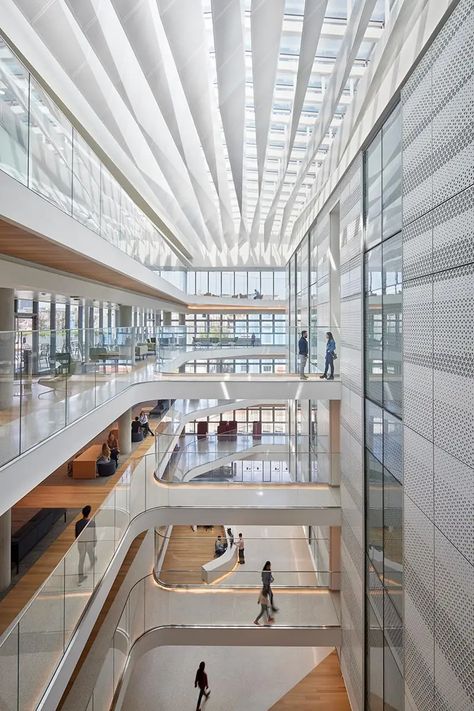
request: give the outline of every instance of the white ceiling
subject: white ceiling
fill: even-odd
[[[306,202],[312,186],[384,29],[385,13],[394,0],[4,0],[17,8],[43,44],[46,62],[56,60],[64,76],[64,85],[72,83],[78,95],[77,108],[56,80],[51,86],[103,148],[106,134],[109,157],[144,196],[191,253],[197,266],[284,265],[290,248],[293,227]],[[28,59],[28,46],[19,48]]]

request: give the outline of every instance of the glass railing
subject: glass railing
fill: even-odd
[[[128,195],[50,97],[0,37],[0,170],[4,171],[137,261],[148,266],[180,263],[159,230]]]
[[[155,580],[152,574],[138,581],[132,588],[123,607],[119,620],[110,637],[103,664],[96,679],[93,691],[90,697],[85,699],[82,706],[78,706],[78,711],[94,711],[111,708],[122,680],[131,651],[138,639],[147,633],[161,627],[186,626],[197,629],[213,627],[253,627],[252,620],[258,610],[255,601],[254,590],[248,593],[251,598],[247,601],[239,597],[238,605],[226,605],[228,616],[227,620],[215,610],[215,606],[200,596],[189,595],[191,606],[195,607],[188,615],[183,602],[184,596],[180,596],[180,605],[176,606],[175,617],[168,604],[159,605]],[[340,625],[332,600],[328,600],[331,617],[310,612],[310,608],[314,606],[314,595],[295,591],[291,600],[292,614],[284,624],[277,622],[277,626],[305,629],[337,629]],[[230,619],[235,611],[241,612],[241,618],[238,622]],[[202,599],[204,605],[198,605],[198,598]],[[205,608],[205,614],[198,608]],[[331,593],[321,593],[329,596]]]
[[[222,490],[223,500],[211,502],[208,491],[203,490],[200,497],[197,487],[164,485],[156,480],[156,454],[152,453],[129,465],[116,485],[93,516],[94,529],[87,527],[71,547],[23,611],[0,638],[0,703],[6,708],[26,710],[36,708],[69,645],[86,609],[105,575],[130,524],[138,516],[149,509],[160,509],[177,505],[181,508],[209,507],[229,505],[228,491]],[[304,499],[299,498],[301,509],[314,512],[316,504],[305,495]],[[324,500],[323,509],[339,507],[337,499]],[[177,488],[185,493],[177,502]],[[259,498],[259,506],[265,506],[265,500]],[[276,510],[282,506],[272,503]],[[284,509],[288,508],[286,499]]]
[[[119,394],[133,384],[153,380],[155,374],[185,371],[185,366],[174,368],[170,364],[177,353],[190,352],[190,361],[211,359],[215,344],[210,342],[196,350],[192,339],[203,337],[191,333],[184,328],[170,332],[168,326],[153,330],[145,328],[116,327],[49,331],[32,331],[0,332],[0,411],[2,422],[0,429],[0,467]],[[229,344],[233,340],[232,366],[224,358],[217,372],[228,378],[228,368],[237,374],[260,374],[276,377],[286,371],[286,359],[281,357],[282,346],[277,342],[284,334],[274,334],[274,344],[253,347],[248,345],[248,335],[237,334],[234,339],[226,333]],[[221,354],[230,351],[221,336]],[[255,350],[256,359],[250,358],[247,352]],[[209,360],[206,373],[213,375]],[[263,341],[264,337],[262,332],[256,336]],[[243,357],[237,357],[240,348]],[[260,348],[268,351],[258,353]]]
[[[229,360],[242,357],[268,360],[274,358],[282,361],[286,359],[287,337],[284,331],[271,332],[264,330],[251,332],[227,331],[192,332],[184,326],[162,326],[160,330],[159,338],[157,344],[157,362],[160,370],[178,369],[184,360],[182,355],[192,352],[195,356],[193,360],[207,359],[213,355],[224,366],[228,365]],[[225,370],[220,372],[229,372]]]
[[[120,327],[122,328],[81,329],[50,331],[30,331],[0,332],[0,411],[3,419],[0,428],[0,467],[114,397],[134,383],[154,378],[154,345],[145,329]]]
[[[339,465],[339,453],[330,451],[328,436],[313,437],[301,435],[274,434],[260,433],[261,423],[256,423],[256,432],[228,431],[238,423],[225,422],[218,425],[224,429],[221,434],[180,434],[178,427],[174,433],[158,433],[155,438],[155,447],[157,463],[157,475],[160,479],[171,482],[227,484],[264,483],[282,484],[297,483],[334,483]]]
[[[309,570],[285,570],[277,569],[272,571],[275,582],[271,584],[273,589],[277,590],[283,588],[329,588],[331,575],[329,571]],[[161,567],[155,569],[155,575],[158,582],[162,585],[172,587],[176,586],[185,587],[208,587],[211,583],[207,583],[200,572],[189,568]],[[244,589],[248,588],[255,589],[262,585],[261,578],[261,569],[250,569],[245,566],[245,570],[235,559],[235,568],[230,571],[217,573],[219,589]],[[256,544],[260,546],[263,540],[259,539]],[[246,545],[251,543],[247,537],[245,541]]]

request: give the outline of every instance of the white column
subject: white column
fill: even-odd
[[[14,344],[15,340],[14,331],[14,290],[7,288],[0,288],[0,333],[0,365],[0,409],[8,408],[12,406],[14,378]]]
[[[11,579],[11,509],[10,509],[0,516],[0,591],[5,590],[10,585]]]
[[[130,347],[130,360],[132,367],[135,362],[135,340],[134,336],[135,330],[131,327],[133,327],[133,306],[121,305],[119,307],[119,327],[130,328],[130,334],[129,343],[126,344]]]
[[[119,305],[119,312],[118,317],[119,323],[117,324],[121,327],[132,327],[133,323],[132,324],[133,312],[132,307],[127,305]]]
[[[131,432],[132,410],[128,409],[119,417],[118,424],[118,431],[119,429],[118,437],[120,450],[121,454],[126,455],[131,452]]]

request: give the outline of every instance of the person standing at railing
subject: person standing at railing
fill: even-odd
[[[304,372],[306,365],[308,357],[308,347],[307,332],[308,331],[304,330],[301,332],[301,336],[298,343],[299,363],[299,371],[300,379],[304,380],[308,379]]]
[[[273,612],[278,612],[278,608],[274,606],[273,596],[273,592],[271,588],[271,584],[274,580],[271,570],[271,562],[267,560],[262,570],[261,578],[262,578],[263,589],[268,593],[271,607]]]
[[[327,332],[326,335],[327,341],[326,345],[325,364],[325,369],[323,375],[320,376],[320,379],[334,380],[334,361],[337,357],[336,352],[336,345],[335,341],[331,332]],[[331,373],[328,377],[328,370]]]
[[[201,701],[203,696],[205,696],[207,700],[210,694],[210,691],[208,685],[208,679],[207,675],[205,671],[205,662],[201,661],[198,669],[196,673],[195,682],[195,688],[199,687],[200,690],[197,704],[196,711],[200,711],[201,707]]]
[[[232,548],[234,544],[234,536],[232,531],[230,527],[228,529],[227,527],[227,531],[229,542],[229,547]]]
[[[75,527],[75,535],[76,539],[81,536],[77,543],[79,556],[78,571],[79,585],[88,577],[84,573],[84,564],[87,553],[89,558],[91,569],[97,560],[95,553],[96,542],[97,543],[95,522],[90,519],[91,505],[86,505],[82,510],[82,514],[83,518],[76,522]]]
[[[238,538],[236,545],[238,549],[238,556],[239,556],[238,560],[239,564],[245,564],[245,547],[244,540],[242,534],[243,533],[239,533]]]

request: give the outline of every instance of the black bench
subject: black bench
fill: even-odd
[[[28,521],[20,527],[12,537],[11,542],[11,557],[12,561],[16,566],[16,572],[19,573],[19,563],[49,531],[60,517],[64,515],[64,521],[66,521],[66,509],[58,508],[44,508],[39,511]]]

